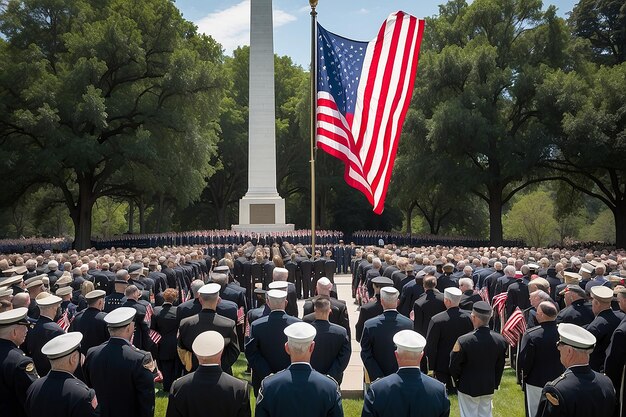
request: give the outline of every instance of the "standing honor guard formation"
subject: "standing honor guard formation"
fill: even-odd
[[[450,412],[449,394],[463,417],[493,416],[493,402],[505,374],[505,364],[514,369],[524,400],[515,404],[528,416],[620,416],[625,406],[623,377],[626,363],[626,255],[621,251],[603,252],[493,247],[398,247],[394,245],[354,247],[351,263],[332,263],[335,251],[327,249],[324,257],[311,256],[304,246],[284,242],[280,248],[246,244],[214,259],[205,246],[144,249],[116,249],[39,255],[26,253],[0,257],[0,407],[9,416],[68,416],[153,417],[157,391],[169,393],[165,414],[174,417],[205,415],[209,411],[221,416],[249,416],[254,409],[258,416],[313,416],[344,415],[340,386],[352,357],[362,364],[363,416],[447,416]],[[248,365],[249,383],[232,375],[237,361]],[[360,356],[351,352],[357,342],[361,347]],[[347,311],[358,309],[352,324]]]

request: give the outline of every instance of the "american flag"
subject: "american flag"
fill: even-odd
[[[488,291],[487,287],[482,287],[478,292],[481,297],[482,300],[488,303],[490,303],[489,298]]]
[[[149,332],[149,336],[152,341],[156,344],[158,344],[162,338],[161,334],[156,331],[152,329],[150,329]]]
[[[501,313],[504,309],[507,298],[507,294],[508,293],[504,292],[494,296],[492,303],[493,309],[495,310],[497,314],[501,314]]]
[[[348,184],[362,192],[372,205],[375,213],[380,214],[384,209],[384,203],[399,141],[402,125],[411,100],[420,46],[425,22],[400,11],[390,15],[383,24],[376,38],[370,42],[353,41],[327,31],[318,24],[317,47],[317,146],[333,156],[343,161],[345,165],[344,178]]]
[[[522,311],[517,306],[516,308],[507,321],[502,329],[501,334],[507,341],[511,346],[515,346],[520,341],[521,337],[526,329],[527,324]]]
[[[71,321],[68,316],[68,312],[67,308],[58,320],[57,319],[57,324],[62,328],[64,332],[67,332],[70,326],[71,322]]]

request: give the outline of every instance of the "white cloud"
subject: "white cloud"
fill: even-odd
[[[362,8],[360,9],[359,9],[357,13],[363,15],[369,14],[371,12],[368,9]]]
[[[214,12],[195,22],[198,27],[198,32],[210,35],[220,43],[227,53],[231,52],[239,46],[245,45],[249,45],[250,32],[250,0],[244,0],[237,4],[224,10]],[[275,29],[298,19],[297,17],[279,9],[273,8],[273,25]]]

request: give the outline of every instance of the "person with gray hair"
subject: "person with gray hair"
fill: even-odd
[[[285,311],[290,315],[294,317],[298,317],[297,294],[295,284],[287,281],[289,273],[287,269],[282,267],[275,267],[272,272],[273,282],[287,282],[287,288],[286,286],[287,296],[287,305]]]
[[[206,284],[201,280],[195,280],[191,282],[190,289],[191,294],[192,298],[183,302],[177,306],[176,314],[176,318],[178,325],[184,319],[192,316],[199,313],[203,309],[198,298],[198,290]]]
[[[365,276],[365,285],[366,283],[369,298],[373,298],[374,292],[373,283],[370,281],[374,278],[381,275],[382,262],[380,258],[374,257],[371,263],[371,268],[367,269]]]
[[[388,287],[383,287],[380,291],[380,297],[383,310],[382,314],[368,320],[364,324],[362,336],[360,341],[361,347],[361,356],[366,372],[366,382],[375,380],[391,374],[397,371],[397,364],[394,353],[394,347],[392,341],[394,335],[401,330],[412,330],[413,324],[410,319],[400,314],[396,309],[398,302],[399,292],[393,286]]]
[[[289,356],[290,363],[283,371],[264,379],[260,387],[255,413],[257,417],[283,416],[292,415],[299,410],[306,410],[305,415],[317,416],[342,417],[343,413],[340,390],[336,381],[318,372],[312,368],[310,363],[315,344],[316,329],[308,323],[299,322],[285,327],[283,333],[287,340],[283,347]]]
[[[460,309],[463,310],[471,311],[474,303],[482,300],[481,295],[472,288],[474,284],[472,279],[463,277],[459,281],[459,288],[463,294],[460,301],[459,306]]]
[[[505,355],[508,344],[500,334],[490,330],[488,326],[493,311],[490,305],[483,300],[474,304],[470,317],[475,330],[458,338],[453,347],[450,357],[450,373],[458,390],[458,398],[461,417],[491,417],[493,394],[500,384],[504,369]]]
[[[449,287],[444,290],[444,303],[446,310],[433,316],[430,321],[426,338],[427,343],[425,353],[428,359],[429,369],[433,369],[435,378],[446,385],[447,390],[449,394],[457,392],[450,377],[449,363],[450,353],[455,343],[459,337],[473,330],[473,327],[469,313],[460,309],[459,304],[463,295],[460,289],[453,287]]]
[[[421,371],[419,367],[426,342],[423,336],[413,330],[403,330],[393,335],[393,342],[396,346],[395,355],[398,366],[398,371],[371,384],[365,396],[361,417],[390,417],[414,415],[419,409],[419,415],[426,417],[437,417],[449,415],[450,404],[443,386],[425,373]]]

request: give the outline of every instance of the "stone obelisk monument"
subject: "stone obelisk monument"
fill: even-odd
[[[266,231],[276,231],[293,230],[293,224],[285,224],[285,200],[281,198],[277,191],[276,182],[275,101],[272,0],[251,0],[251,11],[249,77],[249,149],[248,172],[248,189],[246,195],[239,201],[239,225],[234,225],[233,230]]]

